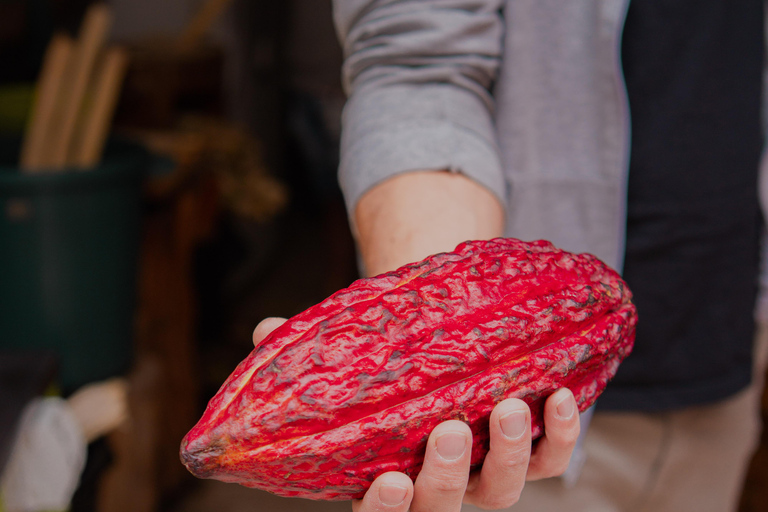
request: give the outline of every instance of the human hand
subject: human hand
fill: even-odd
[[[577,408],[572,393],[567,389],[561,389],[547,399],[544,410],[545,434],[532,452],[531,442],[530,411],[526,403],[517,399],[508,399],[497,404],[490,417],[490,449],[480,471],[470,473],[470,458],[472,437],[468,426],[460,421],[453,420],[442,423],[433,430],[428,441],[424,464],[414,485],[406,475],[394,472],[386,473],[377,478],[362,500],[353,503],[353,512],[452,512],[460,510],[462,503],[467,503],[491,510],[509,507],[517,502],[526,481],[561,475],[567,467],[580,430]]]
[[[469,503],[488,510],[510,507],[517,502],[526,480],[534,480],[561,475],[567,467],[580,430],[578,408],[570,390],[563,388],[552,394],[545,403],[544,412],[545,434],[532,450],[531,437],[530,410],[526,403],[517,399],[507,399],[496,405],[490,416],[490,448],[480,471],[470,473],[470,460],[472,437],[469,427],[461,421],[451,420],[439,424],[432,432],[428,440],[424,464],[414,484],[406,474],[395,472],[385,473],[377,477],[363,498],[353,502],[353,512],[452,512],[460,510],[462,503]],[[254,344],[258,343],[273,330],[284,323],[286,319],[271,317],[259,323],[253,333]]]

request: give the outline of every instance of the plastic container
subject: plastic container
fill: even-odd
[[[14,165],[0,165],[0,348],[32,350],[41,349],[55,351],[59,361],[59,382],[64,392],[72,391],[84,384],[124,373],[130,364],[134,331],[142,181],[149,164],[149,155],[141,146],[113,142],[108,147],[102,162],[97,168],[49,173],[23,174]],[[0,150],[0,158],[16,151],[18,145],[6,143]],[[11,159],[0,160],[7,164]]]

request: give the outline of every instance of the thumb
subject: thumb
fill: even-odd
[[[274,330],[287,321],[286,319],[281,317],[267,317],[260,322],[255,328],[252,336],[254,345],[255,347]]]

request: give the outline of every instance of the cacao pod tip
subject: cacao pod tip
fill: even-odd
[[[222,454],[222,450],[216,446],[220,443],[215,443],[208,442],[201,437],[192,438],[189,434],[182,441],[180,452],[180,458],[183,465],[194,475],[199,478],[210,478],[213,474],[220,466],[218,462]]]

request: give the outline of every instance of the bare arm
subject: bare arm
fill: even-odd
[[[418,261],[432,254],[453,250],[457,244],[467,240],[487,239],[501,236],[503,232],[504,210],[498,199],[487,189],[461,174],[439,171],[419,171],[397,175],[379,184],[362,196],[355,211],[358,240],[367,275],[375,275],[394,269],[406,263]]]

